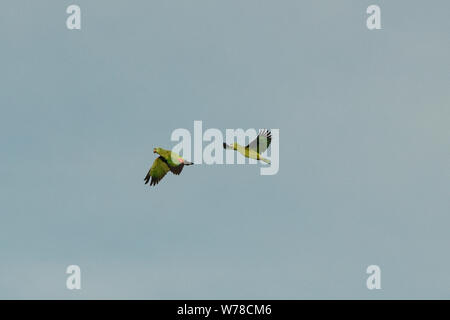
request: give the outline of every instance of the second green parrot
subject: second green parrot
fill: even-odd
[[[271,142],[272,137],[270,130],[263,130],[259,132],[259,133],[255,140],[254,140],[245,147],[235,142],[231,145],[227,145],[226,143],[223,143],[223,147],[226,149],[231,149],[236,150],[240,153],[245,157],[263,161],[264,162],[270,164],[270,160],[267,159],[261,156],[261,152],[262,153],[267,150]]]

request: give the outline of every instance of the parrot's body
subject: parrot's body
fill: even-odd
[[[154,148],[153,152],[159,154],[159,157],[154,161],[145,178],[144,179],[146,185],[150,180],[150,185],[154,185],[158,184],[161,179],[170,171],[174,174],[179,175],[185,165],[192,165],[193,163],[185,160],[177,154],[171,151],[160,148]]]
[[[232,149],[237,151],[245,157],[263,161],[264,162],[270,164],[270,160],[267,159],[261,156],[261,152],[262,153],[267,150],[271,142],[271,131],[265,130],[260,132],[255,140],[254,140],[246,146],[242,146],[235,142],[231,145],[227,145],[226,143],[223,143],[223,147],[226,149]]]

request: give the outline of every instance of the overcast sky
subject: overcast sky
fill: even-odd
[[[0,13],[0,159],[0,298],[71,299],[265,298],[270,299],[333,298],[450,298],[450,239],[450,40],[450,1],[269,1],[265,0],[191,1],[75,1],[81,8],[82,30],[67,30],[65,22],[70,1],[19,1],[2,2]],[[194,120],[203,120],[203,128],[275,128],[280,130],[280,170],[276,176],[260,176],[258,165],[206,165],[186,167],[180,176],[169,174],[155,187],[144,186],[143,179],[155,157],[153,147],[172,148],[171,132],[178,127],[193,130]],[[66,266],[74,264],[81,266],[82,290],[66,290]],[[366,8],[375,3],[381,7],[382,30],[368,31]],[[381,290],[366,289],[366,267],[373,264],[381,266]]]

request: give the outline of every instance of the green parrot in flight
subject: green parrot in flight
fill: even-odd
[[[184,166],[193,165],[193,163],[185,160],[177,154],[171,151],[160,148],[154,148],[153,153],[159,154],[159,157],[155,159],[144,180],[146,185],[150,180],[150,186],[158,184],[161,179],[170,171],[176,175],[180,174]]]
[[[223,144],[224,149],[231,149],[236,150],[240,153],[245,157],[263,161],[264,162],[270,164],[270,160],[263,158],[260,154],[267,150],[271,142],[272,137],[270,130],[261,130],[255,140],[254,140],[246,146],[242,146],[235,142],[231,145]]]

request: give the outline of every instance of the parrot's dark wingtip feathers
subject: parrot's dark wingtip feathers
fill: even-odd
[[[264,129],[260,131],[259,135],[266,136],[267,138],[271,138],[272,136],[271,131],[268,129]]]

